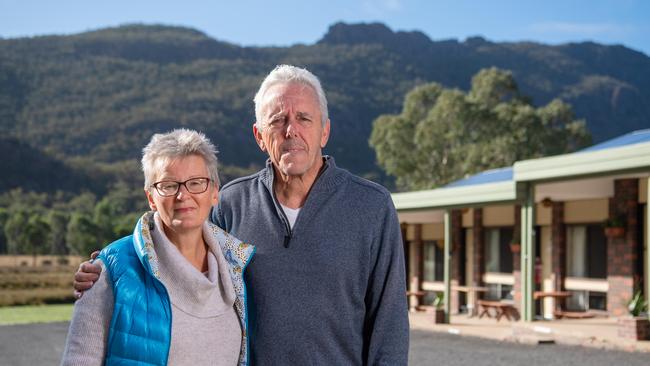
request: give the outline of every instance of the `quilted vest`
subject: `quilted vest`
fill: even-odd
[[[109,330],[105,360],[105,365],[166,365],[171,342],[172,311],[168,293],[158,276],[158,263],[150,233],[154,221],[152,213],[147,213],[137,222],[133,235],[127,236],[112,243],[101,251],[98,257],[105,265],[110,275],[114,298],[114,308]],[[228,263],[236,295],[235,306],[243,331],[239,365],[248,365],[248,320],[246,308],[246,289],[243,280],[243,272],[255,252],[255,248],[242,242],[226,233],[215,225],[210,224],[210,232],[219,244]]]

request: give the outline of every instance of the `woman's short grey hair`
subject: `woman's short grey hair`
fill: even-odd
[[[172,160],[189,156],[196,155],[202,157],[205,163],[208,173],[210,179],[214,182],[216,187],[219,187],[219,182],[216,152],[216,148],[204,134],[193,130],[185,129],[176,129],[170,132],[164,133],[154,134],[149,142],[143,149],[143,154],[141,162],[145,180],[144,189],[147,190],[155,183],[158,176]]]
[[[262,124],[263,118],[262,112],[263,105],[262,105],[265,93],[272,87],[277,85],[297,83],[311,87],[316,94],[320,108],[322,125],[324,126],[328,118],[328,113],[327,100],[319,79],[309,71],[305,69],[290,65],[277,65],[268,75],[264,80],[254,98],[256,121],[257,128],[261,130],[263,128]]]

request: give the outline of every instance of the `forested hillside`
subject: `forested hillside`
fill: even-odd
[[[493,66],[512,71],[522,93],[532,97],[535,105],[544,105],[556,96],[573,105],[577,118],[584,118],[595,142],[650,125],[650,58],[645,54],[620,46],[606,46],[593,43],[581,43],[552,46],[534,43],[496,43],[477,37],[464,40],[432,40],[420,32],[395,32],[380,24],[339,24],[332,26],[317,44],[286,47],[242,47],[213,39],[198,31],[180,27],[131,25],[67,36],[51,36],[0,40],[0,127],[3,135],[1,169],[12,174],[13,180],[3,179],[0,189],[7,190],[22,185],[26,190],[48,191],[46,183],[56,179],[56,190],[77,191],[83,188],[102,194],[107,180],[122,180],[136,187],[139,181],[137,162],[142,147],[153,133],[183,126],[203,130],[218,145],[226,179],[260,167],[264,160],[251,135],[253,116],[252,98],[263,77],[275,64],[286,63],[305,66],[320,77],[328,94],[332,124],[332,136],[325,152],[336,156],[338,164],[356,173],[381,180],[383,176],[368,145],[372,121],[380,114],[399,112],[405,94],[415,86],[431,81],[467,90],[472,76],[482,68]]]

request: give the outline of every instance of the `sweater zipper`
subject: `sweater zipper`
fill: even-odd
[[[283,223],[285,227],[285,231],[286,235],[284,237],[283,244],[284,248],[288,248],[292,237],[292,230],[289,224],[288,218],[287,218],[285,213],[275,194],[273,187],[274,176],[273,167],[267,167],[270,171],[271,181],[269,185],[265,184],[266,188],[269,192],[273,200],[276,207],[276,211],[279,212],[280,218]]]
[[[274,177],[271,180],[270,188],[267,186],[272,196],[276,206],[276,210],[280,212],[281,218],[284,224],[287,235],[284,236],[283,247],[288,248],[291,240],[293,232],[289,224],[289,221],[285,213],[275,194],[273,187],[273,183]],[[322,168],[313,184],[315,185],[319,179],[322,173],[326,168],[325,162]],[[273,168],[270,168],[272,172]],[[270,176],[273,177],[273,175]]]
[[[279,210],[281,218],[285,226],[286,234],[284,237],[283,246],[288,249],[292,236],[292,230],[289,224],[289,221],[282,207],[279,202],[273,193],[273,197],[276,205],[276,210]]]

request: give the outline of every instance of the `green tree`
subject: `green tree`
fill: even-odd
[[[11,211],[4,227],[4,232],[7,239],[7,252],[10,254],[23,254],[23,244],[25,241],[25,228],[29,220],[30,213],[24,209],[17,209],[19,210]]]
[[[146,204],[147,200],[142,190],[139,189],[135,191],[122,182],[119,182],[112,186],[108,194],[95,205],[93,213],[93,221],[97,228],[97,234],[100,243],[109,243],[123,236],[131,234],[134,226],[140,216],[147,208]]]
[[[91,215],[93,211],[94,207],[96,203],[96,198],[94,194],[87,192],[82,193],[74,196],[66,206],[69,212],[77,212],[86,214]]]
[[[94,210],[93,221],[96,227],[96,235],[99,243],[106,243],[111,242],[115,239],[113,232],[114,222],[118,215],[114,203],[107,196],[97,203]]]
[[[457,89],[446,89],[435,82],[417,87],[406,95],[402,112],[398,115],[381,115],[374,122],[369,144],[375,149],[378,162],[387,173],[396,177],[399,189],[424,189],[436,187],[487,169],[508,166],[519,160],[569,152],[586,145],[591,141],[583,120],[574,119],[571,106],[557,99],[542,107],[536,108],[527,97],[520,93],[511,72],[493,68],[481,70],[473,77],[470,91],[466,93]]]
[[[132,234],[136,223],[142,214],[143,213],[129,213],[131,214],[122,215],[114,221],[113,232],[115,238],[120,238]]]
[[[9,212],[6,208],[2,207],[0,207],[0,254],[4,254],[7,253],[7,242],[4,229],[6,223],[9,218]]]
[[[39,254],[43,254],[45,250],[48,246],[47,241],[50,234],[50,226],[43,216],[37,213],[30,216],[24,231],[25,240],[23,244],[25,252],[30,253],[33,257],[33,265],[36,266],[36,256]]]
[[[100,242],[99,236],[97,235],[98,227],[88,215],[81,212],[76,212],[71,215],[71,217],[67,227],[66,240],[67,245],[71,253],[84,256],[88,255],[93,251],[102,247],[105,243]]]
[[[49,242],[51,245],[49,249],[49,253],[57,255],[62,255],[67,254],[68,250],[66,246],[66,232],[69,219],[69,215],[59,210],[52,209],[48,214],[47,221],[50,227],[50,235]]]
[[[8,252],[11,254],[30,254],[34,256],[34,263],[36,262],[35,258],[37,254],[42,254],[45,248],[50,230],[50,226],[40,213],[23,209],[18,209],[12,213],[8,219],[4,228],[8,243]]]

